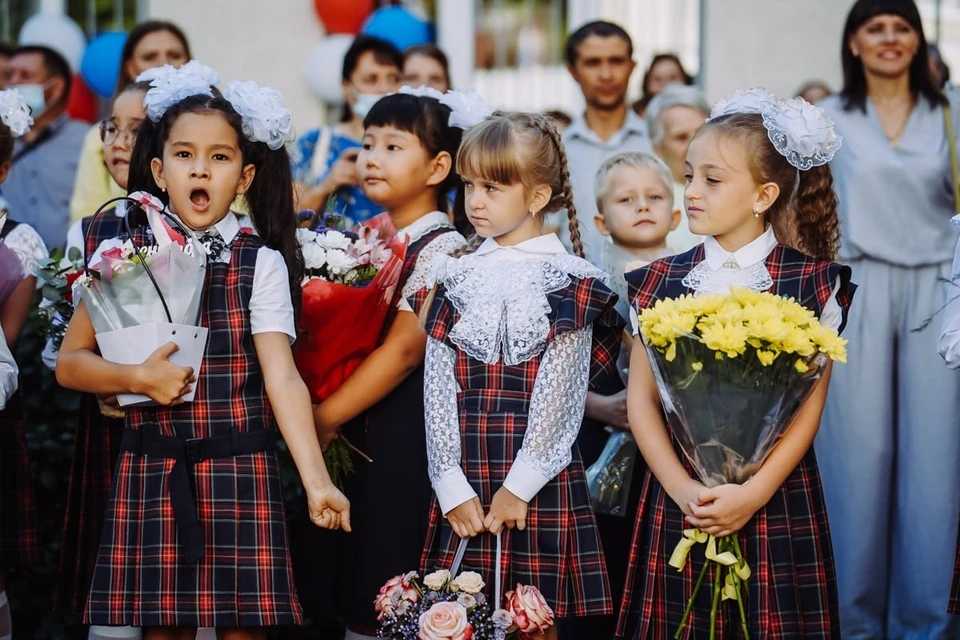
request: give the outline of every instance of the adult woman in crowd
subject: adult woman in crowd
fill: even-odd
[[[960,374],[946,369],[937,352],[937,330],[916,330],[944,304],[942,278],[949,278],[957,235],[949,222],[954,210],[950,148],[944,114],[951,117],[953,131],[960,131],[960,104],[951,104],[930,78],[927,48],[919,12],[913,0],[857,0],[847,18],[842,43],[843,89],[821,102],[844,140],[831,165],[839,198],[843,240],[841,258],[851,266],[860,287],[844,336],[849,340],[849,363],[835,368],[816,445],[835,549],[843,638],[960,638],[960,625],[947,614],[960,503]]]
[[[643,116],[649,102],[667,86],[672,83],[680,83],[686,85],[693,85],[693,78],[685,69],[678,55],[674,53],[661,53],[654,56],[644,75],[642,83],[642,97],[632,106],[638,115]]]
[[[404,51],[403,58],[403,84],[415,87],[423,85],[428,86],[442,92],[446,92],[452,88],[450,76],[448,59],[445,53],[438,47],[432,44],[412,46]]]
[[[367,198],[359,187],[356,169],[356,158],[359,152],[363,135],[363,120],[373,105],[385,95],[394,92],[400,87],[403,56],[395,46],[383,40],[362,35],[357,37],[345,55],[342,68],[343,111],[338,124],[308,131],[298,139],[299,158],[294,164],[293,173],[296,184],[299,208],[321,212],[327,208],[328,200],[334,195],[333,210],[345,216],[348,225],[365,222],[383,210]]]
[[[184,32],[174,23],[163,21],[147,21],[139,24],[130,31],[122,51],[120,70],[114,96],[119,95],[139,74],[148,69],[168,64],[179,67],[191,59],[190,47]],[[70,202],[71,218],[74,222],[94,213],[99,206],[111,198],[125,195],[125,191],[119,187],[111,177],[104,163],[103,145],[100,122],[92,128],[85,138],[77,170],[74,189]]]

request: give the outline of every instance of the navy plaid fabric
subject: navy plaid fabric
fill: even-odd
[[[252,627],[299,624],[302,616],[293,586],[278,461],[273,451],[203,461],[190,468],[197,508],[205,542],[205,554],[197,564],[186,565],[174,520],[167,479],[175,460],[137,455],[124,451],[118,461],[101,545],[87,607],[86,623],[103,625],[237,627]],[[241,232],[234,241],[230,263],[208,264],[201,324],[211,330],[194,401],[174,408],[134,408],[127,412],[127,427],[168,436],[200,438],[272,428],[272,419],[250,327],[249,304],[261,240]]]
[[[30,457],[26,445],[22,401],[19,392],[8,400],[7,406],[0,414],[0,569],[4,566],[31,565],[38,561],[38,537],[33,480]],[[8,217],[0,233],[1,240],[20,224]]]
[[[512,588],[517,582],[536,585],[559,617],[601,615],[613,613],[605,563],[584,475],[584,467],[578,447],[574,446],[572,463],[545,486],[529,504],[526,530],[511,530],[504,539],[502,562],[505,589]],[[517,366],[483,364],[457,349],[456,378],[462,390],[458,398],[463,454],[462,469],[487,510],[495,492],[500,488],[522,444],[526,429],[528,408],[540,363],[539,356]],[[548,295],[551,306],[551,336],[593,324],[595,334],[616,333],[622,324],[614,309],[616,296],[595,280],[575,280],[566,288]],[[421,564],[423,569],[450,568],[458,540],[433,499],[429,532]],[[463,566],[480,572],[488,584],[492,584],[495,553],[494,536],[481,536],[468,547]],[[445,340],[458,315],[440,287],[428,318],[427,331],[434,339]],[[607,353],[609,338],[602,337],[603,347],[593,353]],[[598,370],[610,365],[601,361]]]
[[[58,609],[73,613],[81,613],[84,608],[97,557],[111,484],[123,428],[123,420],[107,418],[101,414],[95,395],[85,394],[81,398],[79,417],[74,437],[74,455],[72,459],[67,495],[57,587],[55,597]],[[90,217],[82,219],[81,228],[85,238],[84,257],[91,255],[103,241],[120,235],[123,225],[123,218],[117,217],[112,208],[96,218]]]
[[[745,601],[751,638],[840,638],[835,570],[825,505],[813,447],[773,497],[740,532],[741,548],[754,573],[748,582]],[[666,564],[685,527],[684,516],[649,470],[644,483],[635,527],[617,636],[665,640],[674,636],[704,560],[702,547],[695,548],[681,573]],[[828,262],[816,261],[780,244],[767,258],[766,266],[774,282],[773,294],[796,299],[820,316],[838,277],[842,283],[837,295],[845,318],[856,286],[850,283],[850,268]],[[704,258],[702,245],[684,254],[662,260],[627,275],[632,303],[638,311],[653,305],[656,301],[691,293],[680,281]],[[711,567],[681,638],[709,638],[713,571]],[[737,605],[722,605],[718,617],[718,638],[740,638]],[[695,477],[695,470],[676,449],[688,472]]]

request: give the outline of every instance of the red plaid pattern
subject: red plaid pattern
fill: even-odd
[[[166,479],[175,460],[138,455],[124,451],[118,460],[104,531],[85,616],[88,624],[152,627],[192,626],[215,627],[254,627],[299,624],[302,616],[293,585],[278,463],[274,451],[201,461],[190,470],[206,552],[196,565],[184,562]],[[127,411],[127,427],[179,438],[201,438],[273,428],[271,414],[251,334],[249,308],[258,249],[264,244],[259,239],[241,232],[233,242],[231,264],[208,264],[201,324],[211,330],[194,402],[171,408],[138,408]]]
[[[61,552],[55,598],[58,609],[73,613],[82,613],[95,567],[112,480],[113,469],[117,459],[124,424],[123,420],[106,418],[100,411],[95,396],[86,393],[81,399],[79,418],[74,438],[74,454],[71,465],[64,523],[61,540]],[[96,218],[88,217],[83,219],[82,226],[85,241],[84,256],[90,256],[104,240],[120,235],[123,225],[123,218],[118,218],[111,209]]]
[[[0,567],[35,564],[38,559],[38,536],[33,481],[30,458],[26,445],[22,403],[18,394],[8,400],[6,409],[0,413]],[[0,232],[0,239],[6,237],[19,223],[8,218]]]
[[[525,531],[514,530],[505,535],[502,562],[505,590],[518,582],[536,585],[559,617],[601,615],[613,613],[607,573],[584,475],[584,467],[578,447],[574,446],[572,464],[546,485],[530,503]],[[458,396],[463,454],[462,468],[485,508],[489,508],[494,493],[500,488],[521,446],[526,429],[528,408],[540,362],[539,356],[517,366],[483,364],[457,349],[456,377],[462,391]],[[617,335],[622,322],[614,310],[615,295],[598,281],[587,279],[574,281],[568,287],[548,295],[552,311],[550,336],[594,324],[596,371],[610,367],[615,358],[607,332]],[[423,570],[451,566],[458,541],[434,499],[431,511],[429,534],[421,563]],[[496,554],[492,536],[481,536],[468,547],[463,566],[480,572],[491,585]],[[427,331],[434,339],[445,340],[456,319],[456,311],[439,288],[427,325]]]
[[[770,501],[740,532],[741,546],[754,574],[747,583],[746,607],[751,638],[840,638],[840,631],[834,562],[827,517],[815,456],[812,448]],[[704,559],[702,548],[696,547],[683,571],[678,572],[666,564],[685,527],[682,512],[666,494],[654,475],[647,471],[637,515],[617,636],[663,639],[674,637]],[[856,286],[850,283],[850,269],[833,263],[815,261],[783,245],[776,247],[765,263],[774,281],[773,294],[794,298],[820,315],[839,277],[841,284],[837,297],[846,316]],[[656,301],[689,293],[680,281],[703,257],[702,245],[684,254],[661,260],[628,275],[632,302],[639,311],[653,305]],[[681,638],[707,638],[710,632],[711,589],[703,587]],[[718,615],[718,638],[740,638],[737,605],[724,603]],[[709,569],[704,585],[712,584],[713,568]],[[696,472],[681,455],[691,477]]]

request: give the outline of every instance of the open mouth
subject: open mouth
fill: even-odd
[[[210,200],[208,192],[204,189],[195,189],[190,192],[190,200],[196,209],[203,210],[209,206]]]

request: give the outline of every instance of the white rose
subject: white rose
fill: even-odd
[[[424,580],[424,584],[427,588],[438,591],[444,587],[450,579],[450,572],[447,570],[439,570],[425,576]]]
[[[460,574],[455,581],[460,590],[469,594],[475,594],[481,592],[486,585],[479,574],[471,571],[467,571]]]
[[[356,267],[358,263],[356,259],[348,255],[345,251],[338,249],[331,249],[326,251],[326,261],[328,269],[331,275],[341,275],[345,274]]]
[[[341,232],[334,230],[329,230],[324,233],[316,234],[316,238],[315,242],[327,250],[336,249],[341,250],[345,250],[351,245],[351,240]]]

